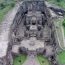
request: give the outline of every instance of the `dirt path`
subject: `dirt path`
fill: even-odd
[[[5,18],[1,24],[0,27],[0,57],[2,57],[6,55],[7,48],[8,46],[8,41],[9,43],[8,39],[8,35],[10,28],[10,26],[12,23],[16,13],[19,7],[19,4],[17,4],[12,10],[8,12],[8,13],[5,17]]]
[[[27,57],[27,59],[23,65],[40,65],[37,59],[36,60],[36,56],[32,55],[31,55]]]

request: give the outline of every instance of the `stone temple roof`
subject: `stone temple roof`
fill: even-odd
[[[22,41],[20,46],[23,47],[24,47],[31,51],[33,50],[35,51],[37,50],[35,49],[44,48],[44,42],[36,39],[35,37],[32,37],[28,40],[24,40]]]
[[[40,14],[42,13],[38,11],[34,12],[27,12],[29,13],[25,15],[29,16],[33,16],[40,17],[44,14]]]
[[[19,48],[24,48],[28,50],[29,51],[35,51],[42,48],[43,50],[44,48],[44,41],[38,40],[34,37],[29,38],[31,39],[25,39],[21,41],[21,44],[17,45],[13,45],[12,50],[13,53],[18,53],[19,52]]]

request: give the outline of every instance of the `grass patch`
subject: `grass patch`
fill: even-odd
[[[48,0],[49,2],[57,5],[64,9],[65,9],[65,0]]]
[[[27,55],[25,54],[21,54],[17,56],[16,56],[13,61],[13,65],[22,65],[25,61],[27,57]]]
[[[50,65],[49,61],[42,55],[40,54],[38,55],[37,56],[37,57],[40,63],[40,65]]]
[[[63,27],[64,31],[64,38],[65,36],[65,27]]]
[[[7,12],[13,8],[16,2],[17,1],[11,0],[0,0],[0,23],[3,19],[4,17],[4,14],[5,16]]]
[[[65,26],[64,28],[64,37],[65,35]]]
[[[65,0],[49,0],[47,1],[53,4],[57,5],[65,10]],[[64,36],[65,34],[65,19],[63,22],[64,26],[63,24],[64,32]]]
[[[12,7],[10,6],[8,6],[2,10],[0,10],[0,22],[3,20],[4,16]]]
[[[65,64],[65,51],[61,51],[63,52],[60,52],[57,56],[59,64],[63,64],[61,65]]]
[[[62,25],[64,29],[64,37],[65,35],[65,18],[62,24]]]
[[[55,28],[55,32],[57,37],[58,42],[61,48],[62,47],[64,49],[65,49],[64,44],[63,40],[64,42],[64,36],[63,32],[65,32],[61,29],[63,29],[62,23],[64,19],[62,18],[58,19],[57,19],[53,21],[54,23]]]

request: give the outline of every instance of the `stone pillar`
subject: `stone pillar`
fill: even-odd
[[[7,61],[5,62],[7,62],[6,65],[13,65],[13,58],[11,52],[12,51],[8,51],[6,58]]]

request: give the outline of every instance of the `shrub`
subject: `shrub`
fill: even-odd
[[[14,7],[15,5],[14,1],[12,4],[11,2],[11,7]]]
[[[5,4],[4,3],[0,3],[0,9],[1,9],[5,8]]]
[[[65,28],[65,20],[64,18],[63,25]]]
[[[56,0],[57,2],[61,2],[61,0]]]

